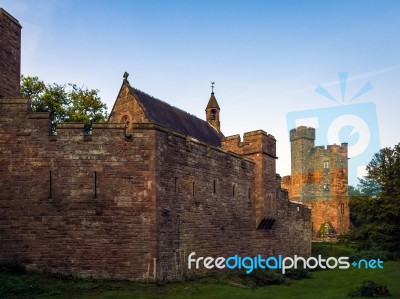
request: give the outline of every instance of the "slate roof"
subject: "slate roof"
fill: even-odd
[[[161,126],[178,132],[187,136],[189,136],[214,146],[221,147],[221,140],[223,136],[218,133],[212,126],[205,121],[176,107],[172,106],[167,103],[153,97],[137,89],[130,87],[132,92],[140,103],[151,121]]]

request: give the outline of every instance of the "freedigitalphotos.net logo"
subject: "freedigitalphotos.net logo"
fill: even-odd
[[[286,274],[286,270],[302,268],[305,269],[315,269],[318,267],[321,269],[347,269],[352,266],[358,269],[383,269],[383,262],[379,258],[367,260],[363,259],[349,263],[349,257],[337,257],[322,258],[322,256],[306,258],[294,255],[294,257],[272,256],[265,258],[260,255],[252,257],[247,256],[243,257],[237,255],[233,255],[229,257],[219,257],[215,258],[211,257],[195,257],[196,252],[191,252],[188,257],[188,269],[198,269],[203,266],[206,269],[245,269],[248,275],[256,269],[277,269],[281,270],[282,274]]]
[[[364,176],[365,167],[370,161],[375,153],[379,151],[380,147],[379,133],[375,103],[371,102],[358,103],[354,104],[355,101],[368,92],[372,90],[372,85],[369,81],[363,85],[353,94],[349,96],[347,95],[348,75],[346,71],[339,74],[340,95],[336,97],[322,85],[318,84],[315,91],[330,101],[337,104],[336,106],[325,108],[296,111],[287,113],[287,125],[289,130],[297,127],[301,125],[312,127],[316,129],[316,141],[317,145],[337,144],[348,143],[349,171],[349,184],[357,184],[357,177]]]

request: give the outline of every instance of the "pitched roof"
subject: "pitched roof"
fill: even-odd
[[[188,135],[211,145],[221,147],[221,140],[223,136],[218,133],[210,124],[203,120],[178,108],[174,107],[139,90],[130,86],[131,91],[140,103],[147,114],[151,121],[161,126],[178,132],[187,136]]]
[[[220,108],[214,95],[214,92],[212,92],[207,106],[206,109],[212,108],[216,108],[220,110]]]

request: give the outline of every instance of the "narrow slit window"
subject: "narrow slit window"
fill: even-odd
[[[236,186],[234,183],[232,186],[232,197],[235,198],[236,194]]]
[[[216,180],[213,180],[213,193],[215,196],[216,192]]]
[[[192,182],[192,197],[196,196],[195,195],[195,182]]]
[[[52,171],[49,171],[49,197],[47,198],[51,199],[52,197]]]
[[[251,199],[251,188],[248,188],[248,199]]]
[[[177,190],[178,178],[176,177],[175,176],[174,183],[174,191],[176,194]]]
[[[92,198],[97,199],[97,171],[95,171],[94,174],[94,197]]]
[[[345,210],[344,203],[340,203],[340,212],[343,216],[344,212],[344,208]]]

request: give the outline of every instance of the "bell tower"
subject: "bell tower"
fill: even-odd
[[[220,133],[221,133],[220,126],[220,108],[214,94],[214,82],[211,83],[212,90],[210,98],[207,106],[205,112],[206,110],[206,120],[210,125],[214,127],[214,129]]]

